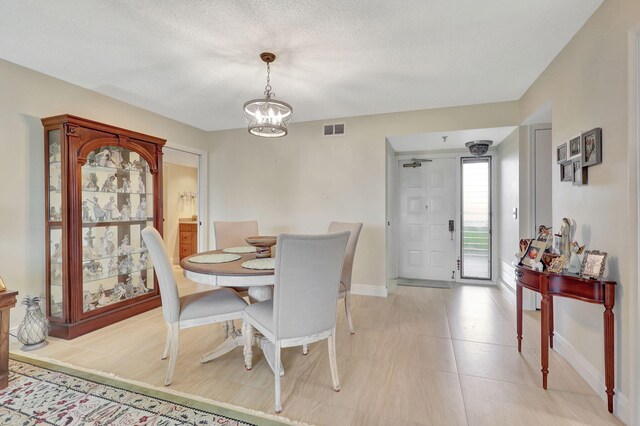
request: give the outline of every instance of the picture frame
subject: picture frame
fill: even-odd
[[[563,254],[559,256],[554,258],[551,262],[547,270],[550,273],[561,274],[567,263],[569,261],[568,260],[566,255]]]
[[[561,164],[560,167],[560,178],[561,182],[573,182],[573,165],[571,161],[567,161],[567,162]]]
[[[557,164],[561,164],[567,161],[568,157],[567,158],[568,151],[568,147],[567,143],[564,143],[556,148],[557,154]]]
[[[573,137],[569,140],[568,147],[568,159],[573,159],[581,157],[582,137],[582,135],[577,135]]]
[[[594,250],[592,251],[585,251],[582,263],[581,268],[580,274],[584,277],[597,279],[601,279],[604,274],[606,266],[607,253]]]
[[[602,163],[602,128],[595,128],[582,134],[581,158],[583,167],[591,166]]]
[[[525,252],[520,261],[521,264],[533,268],[534,264],[540,262],[545,251],[547,245],[546,241],[538,241],[534,239],[529,244]]]
[[[573,177],[572,175],[573,180],[572,181],[574,186],[579,186],[587,184],[588,177],[587,172],[587,168],[582,166],[582,161],[579,159],[575,159],[572,163],[572,169]]]

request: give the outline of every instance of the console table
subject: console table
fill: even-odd
[[[8,385],[8,380],[9,376],[8,372],[9,352],[10,309],[16,305],[16,297],[18,293],[17,291],[8,291],[0,292],[0,389],[5,389]]]
[[[554,322],[553,317],[553,296],[565,297],[589,303],[604,305],[604,333],[605,379],[606,392],[608,399],[608,411],[613,414],[614,378],[614,315],[612,310],[615,302],[616,281],[600,281],[569,274],[556,274],[536,271],[526,266],[516,266],[517,329],[518,351],[521,352],[522,334],[522,291],[523,287],[541,294],[541,358],[543,381],[543,388],[547,390],[548,358],[549,345],[553,349]]]

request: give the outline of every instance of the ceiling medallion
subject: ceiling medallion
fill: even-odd
[[[244,113],[248,123],[248,131],[253,135],[272,138],[285,136],[288,132],[287,127],[292,117],[293,109],[290,105],[285,102],[274,99],[274,94],[270,82],[270,65],[276,58],[275,54],[267,52],[262,52],[259,57],[267,64],[267,80],[264,93],[265,98],[259,99],[254,99],[246,102],[243,107]]]
[[[470,153],[477,157],[483,156],[487,153],[489,146],[493,144],[493,141],[489,140],[478,140],[474,141],[468,142],[464,145],[469,149]]]

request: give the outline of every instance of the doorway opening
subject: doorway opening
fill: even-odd
[[[206,250],[206,183],[204,170],[206,153],[189,147],[179,147],[174,144],[163,148],[163,236],[172,264],[178,264],[182,258],[194,253]]]

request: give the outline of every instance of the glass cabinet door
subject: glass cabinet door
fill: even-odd
[[[62,276],[63,274],[63,254],[65,250],[64,243],[62,236],[62,218],[64,213],[62,207],[62,171],[61,140],[60,142],[61,131],[57,129],[48,131],[49,168],[48,185],[48,218],[49,240],[50,244],[49,251],[49,313],[50,317],[62,318],[64,311],[63,284]]]
[[[82,168],[82,193],[80,210],[82,222],[81,238],[82,244],[83,314],[130,299],[142,296],[154,289],[154,276],[147,250],[141,237],[141,231],[148,225],[153,226],[153,178],[147,161],[134,151],[114,146],[100,147],[88,155],[86,164]]]

